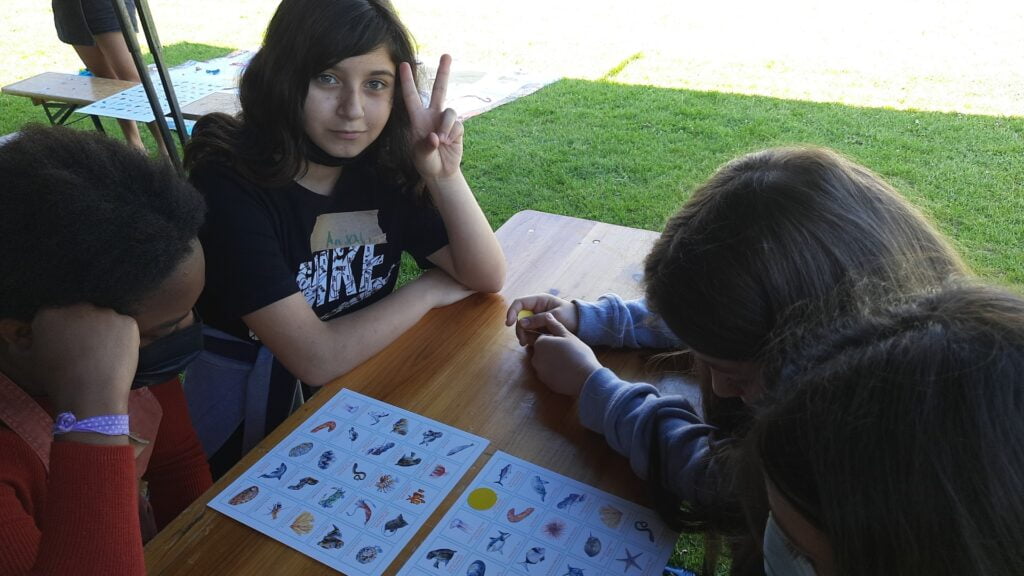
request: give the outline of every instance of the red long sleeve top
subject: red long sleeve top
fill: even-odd
[[[72,442],[54,442],[51,449],[49,475],[34,451],[14,432],[0,424],[0,576],[30,574],[128,575],[146,573],[139,523],[138,490],[133,447],[129,446],[95,446]],[[184,394],[178,381],[174,379],[150,389],[160,403],[163,413],[145,477],[158,527],[162,527],[213,484],[206,459],[189,418]]]

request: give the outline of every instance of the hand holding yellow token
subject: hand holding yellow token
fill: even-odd
[[[534,315],[534,312],[530,310],[524,310],[526,309],[519,311],[517,315],[517,320],[520,320],[524,318],[529,317]]]

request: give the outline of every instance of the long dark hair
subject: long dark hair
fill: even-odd
[[[303,126],[303,108],[311,78],[345,58],[366,54],[383,45],[396,64],[407,61],[415,70],[416,58],[412,39],[387,0],[283,0],[271,20],[262,45],[243,73],[239,88],[241,111],[237,118],[218,113],[205,116],[196,124],[194,136],[185,151],[185,166],[190,170],[212,162],[231,166],[249,180],[266,185],[283,185],[300,175],[305,165],[307,141]],[[395,93],[397,102],[381,135],[364,154],[365,159],[377,168],[380,173],[391,177],[401,184],[417,183],[419,178],[412,161],[409,138],[409,119],[407,111],[400,101],[401,80],[396,77]]]
[[[883,574],[976,575],[1024,574],[1024,298],[996,288],[960,284],[890,307],[842,319],[804,336],[804,346],[789,352],[768,407],[760,414],[747,442],[758,453],[764,472],[781,494],[830,540],[839,574],[854,576]]]
[[[745,155],[724,165],[671,217],[644,264],[647,304],[661,315],[669,327],[693,350],[725,360],[763,362],[773,334],[784,331],[802,309],[829,300],[840,307],[864,280],[883,281],[895,292],[915,291],[919,287],[939,284],[951,276],[967,275],[967,268],[949,244],[927,219],[879,176],[835,152],[821,148],[797,147],[770,149]],[[717,478],[719,501],[707,510],[691,507],[680,510],[677,501],[656,482],[651,484],[657,500],[682,529],[747,534],[746,516],[735,497],[730,500],[737,479],[725,473]],[[743,436],[751,422],[751,410],[738,398],[718,398],[696,362],[705,420],[717,428],[712,437],[712,457],[724,465],[715,468],[724,471],[733,439]],[[652,447],[650,478],[659,478],[657,448]]]

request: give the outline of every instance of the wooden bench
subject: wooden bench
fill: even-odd
[[[63,73],[47,72],[6,86],[1,89],[3,93],[30,98],[34,104],[42,106],[51,124],[56,125],[65,124],[75,110],[139,84],[134,82]],[[96,130],[104,132],[98,116],[90,115]]]

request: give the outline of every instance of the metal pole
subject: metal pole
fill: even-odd
[[[162,46],[159,40],[158,35],[148,4],[148,0],[135,0],[136,5],[140,20],[150,51],[153,56],[157,70],[164,87],[166,99],[171,110],[172,117],[174,120],[182,147],[188,143],[189,136],[185,126],[181,111],[162,52]]]
[[[134,33],[131,20],[123,0],[111,0],[121,27],[124,38],[131,54],[153,112],[159,132],[167,150],[168,156],[172,164],[179,173],[184,176],[184,170],[165,118],[154,86],[149,76],[147,68],[142,58],[140,49]],[[144,16],[140,11],[139,18],[143,25],[144,32],[148,27]],[[168,81],[161,77],[167,90],[173,90]]]

